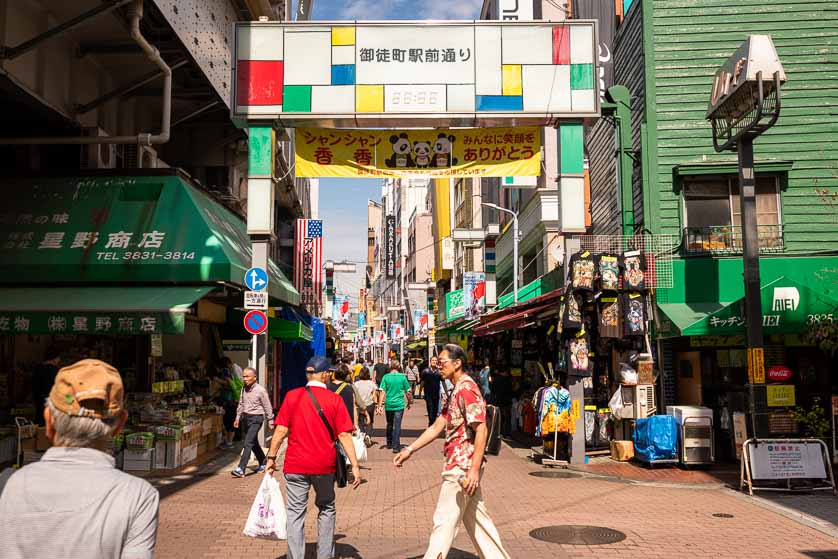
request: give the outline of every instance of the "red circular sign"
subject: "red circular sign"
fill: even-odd
[[[789,380],[792,376],[792,370],[785,366],[776,365],[778,366],[773,366],[766,370],[767,381],[781,382]]]
[[[258,310],[250,310],[245,316],[243,322],[245,328],[247,332],[253,335],[261,334],[268,328],[268,318],[264,311]]]

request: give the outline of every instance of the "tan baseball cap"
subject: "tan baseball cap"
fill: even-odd
[[[50,400],[56,409],[70,415],[102,419],[112,418],[120,414],[123,408],[124,388],[120,374],[114,367],[102,361],[94,359],[85,359],[59,370],[49,396]]]

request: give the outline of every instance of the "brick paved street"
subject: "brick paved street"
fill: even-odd
[[[736,557],[838,559],[838,540],[716,486],[705,488],[630,483],[602,478],[546,479],[527,475],[543,469],[505,448],[498,457],[492,457],[483,483],[488,506],[512,558],[610,557],[651,559]],[[373,447],[363,475],[369,480],[356,491],[340,490],[338,496],[338,556],[368,559],[419,557],[423,556],[439,486],[441,442],[420,452],[401,472],[392,468],[390,451]],[[194,472],[155,481],[162,493],[158,556],[164,559],[209,558],[284,558],[285,543],[251,539],[240,534],[261,476],[252,475],[240,481],[229,475],[234,456],[226,452]],[[544,543],[529,536],[533,528],[564,524],[603,526],[625,532],[626,540],[605,546],[573,546]],[[418,405],[406,415],[404,445],[413,440],[425,422]],[[474,550],[462,530],[450,559],[475,558]],[[309,542],[314,541],[314,513],[310,511],[307,527]],[[732,518],[714,518],[713,513],[731,514]]]

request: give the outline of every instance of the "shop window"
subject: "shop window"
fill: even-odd
[[[741,215],[738,179],[737,175],[711,175],[684,178],[684,200],[685,250],[690,253],[720,253],[741,252]],[[758,231],[761,252],[769,252],[783,249],[783,239],[779,197],[779,181],[777,176],[764,176],[756,178],[756,204]]]

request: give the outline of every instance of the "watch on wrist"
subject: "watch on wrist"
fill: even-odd
[[[271,460],[276,461],[277,457],[276,455],[272,456],[265,456],[266,460]]]

